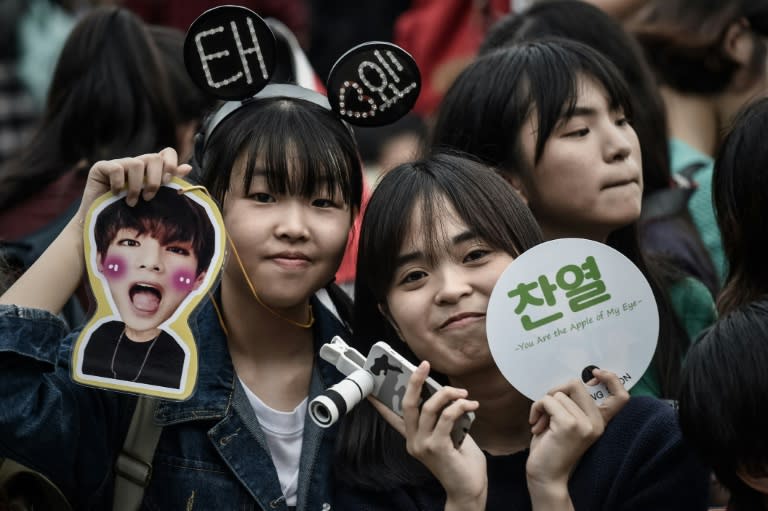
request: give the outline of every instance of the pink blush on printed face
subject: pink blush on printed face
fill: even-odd
[[[127,265],[124,259],[118,256],[108,256],[103,263],[103,274],[109,279],[116,279],[125,275]]]
[[[180,270],[174,274],[172,278],[172,283],[174,287],[177,291],[184,292],[191,292],[195,284],[196,276],[194,273],[186,270]]]

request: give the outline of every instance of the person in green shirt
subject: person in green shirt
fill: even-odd
[[[545,239],[584,238],[604,243],[621,252],[639,268],[651,285],[659,310],[660,334],[650,373],[635,392],[650,394],[662,399],[675,399],[681,364],[693,338],[685,328],[684,320],[671,298],[672,287],[685,281],[683,277],[665,269],[644,254],[638,243],[637,232],[641,210],[643,175],[638,136],[630,122],[632,105],[626,84],[616,67],[596,50],[577,42],[565,40],[541,40],[522,43],[482,55],[460,75],[444,98],[435,126],[432,147],[461,150],[475,156],[496,169],[524,198],[542,229]],[[701,316],[713,315],[713,303],[703,286],[697,300],[709,301],[701,310]]]
[[[765,59],[768,46],[768,4],[756,1],[678,0],[653,0],[626,26],[640,43],[658,79],[668,118],[668,133],[670,140],[670,160],[673,173],[678,174],[691,163],[702,163],[702,167],[693,177],[698,186],[689,203],[690,214],[721,277],[726,274],[727,268],[723,245],[712,205],[712,178],[714,158],[724,132],[730,126],[739,110],[751,101],[768,93],[768,66]]]

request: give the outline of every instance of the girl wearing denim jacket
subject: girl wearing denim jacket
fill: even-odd
[[[141,509],[225,509],[330,510],[330,459],[336,431],[320,429],[305,416],[306,402],[342,377],[337,370],[317,357],[319,345],[348,330],[314,295],[332,281],[348,241],[349,230],[360,205],[362,186],[361,168],[351,131],[322,103],[326,98],[303,89],[295,94],[296,86],[280,86],[235,109],[209,132],[199,153],[200,181],[220,204],[232,251],[223,268],[221,283],[194,319],[199,352],[199,374],[196,392],[187,402],[160,401],[153,419],[162,427]],[[83,223],[90,204],[104,192],[127,190],[126,203],[134,206],[140,198],[151,201],[160,186],[174,176],[186,176],[192,167],[178,162],[175,150],[168,148],[156,154],[98,162],[90,170],[78,213],[38,261],[0,299],[0,457],[9,457],[49,477],[77,509],[108,509],[113,499],[115,459],[120,451],[137,401],[134,396],[80,386],[69,379],[69,353],[78,332],[70,333],[56,315],[83,277]]]

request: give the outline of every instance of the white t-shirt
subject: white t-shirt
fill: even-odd
[[[296,506],[298,485],[300,459],[304,425],[308,402],[308,396],[292,411],[286,412],[275,410],[267,405],[246,386],[244,382],[240,380],[250,403],[258,419],[265,436],[283,493],[286,499],[286,506]]]

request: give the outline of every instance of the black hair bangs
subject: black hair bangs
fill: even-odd
[[[352,198],[352,190],[356,187],[352,176],[359,175],[359,166],[352,157],[354,145],[344,148],[336,135],[326,126],[321,125],[305,111],[294,108],[286,101],[284,105],[264,112],[264,121],[247,142],[244,152],[246,164],[243,180],[244,190],[248,189],[253,178],[257,173],[265,175],[270,190],[278,194],[294,195],[309,198],[321,195],[350,206],[359,206],[359,202]]]
[[[537,112],[538,130],[535,152],[534,163],[538,162],[543,152],[546,142],[558,125],[573,116],[577,105],[584,79],[592,79],[602,86],[606,93],[609,107],[613,111],[622,111],[626,117],[631,118],[633,112],[629,89],[620,73],[608,59],[598,52],[581,43],[559,38],[548,38],[543,40],[522,44],[520,47],[525,56],[524,73],[527,79],[529,99]]]
[[[212,134],[205,151],[202,180],[217,200],[222,202],[234,179],[242,179],[243,190],[247,193],[255,176],[263,174],[272,193],[294,195],[309,198],[321,195],[335,201],[339,201],[355,209],[360,209],[362,194],[362,167],[352,133],[332,112],[313,103],[295,98],[270,98],[256,101],[237,110],[220,124]]]
[[[395,271],[401,250],[411,229],[411,219],[418,203],[424,195],[429,195],[427,202],[432,201],[431,194],[424,194],[428,186],[432,193],[431,184],[416,172],[410,172],[404,165],[388,171],[377,185],[366,207],[360,235],[356,273],[359,280],[366,280],[370,291],[376,303],[384,303]],[[431,207],[421,207],[429,212]]]
[[[534,164],[539,161],[548,138],[564,117],[572,116],[578,99],[583,78],[593,79],[605,89],[610,109],[623,110],[624,115],[631,118],[632,110],[628,88],[619,72],[607,58],[585,45],[574,41],[560,38],[546,38],[499,49],[481,56],[468,66],[456,79],[445,95],[440,108],[431,141],[434,148],[459,150],[473,155],[487,164],[510,174],[524,174],[532,169],[524,154],[521,142],[521,131],[530,118],[535,115],[538,122],[534,160]]]
[[[434,264],[449,250],[445,224],[455,219],[463,223],[469,232],[495,249],[503,251],[515,257],[543,240],[542,235],[535,220],[527,207],[504,179],[481,163],[455,154],[436,154],[429,159],[401,165],[387,173],[377,186],[367,206],[358,256],[358,275],[366,275],[373,295],[379,304],[384,302],[393,282],[405,244],[412,238],[417,241],[417,249],[428,264]],[[451,218],[445,213],[452,209],[457,217]]]
[[[502,49],[477,58],[462,71],[445,94],[440,106],[430,142],[431,147],[439,151],[460,151],[479,159],[489,166],[517,169],[521,154],[517,135],[520,127],[533,111],[533,104],[524,67],[523,58],[520,52]]]

